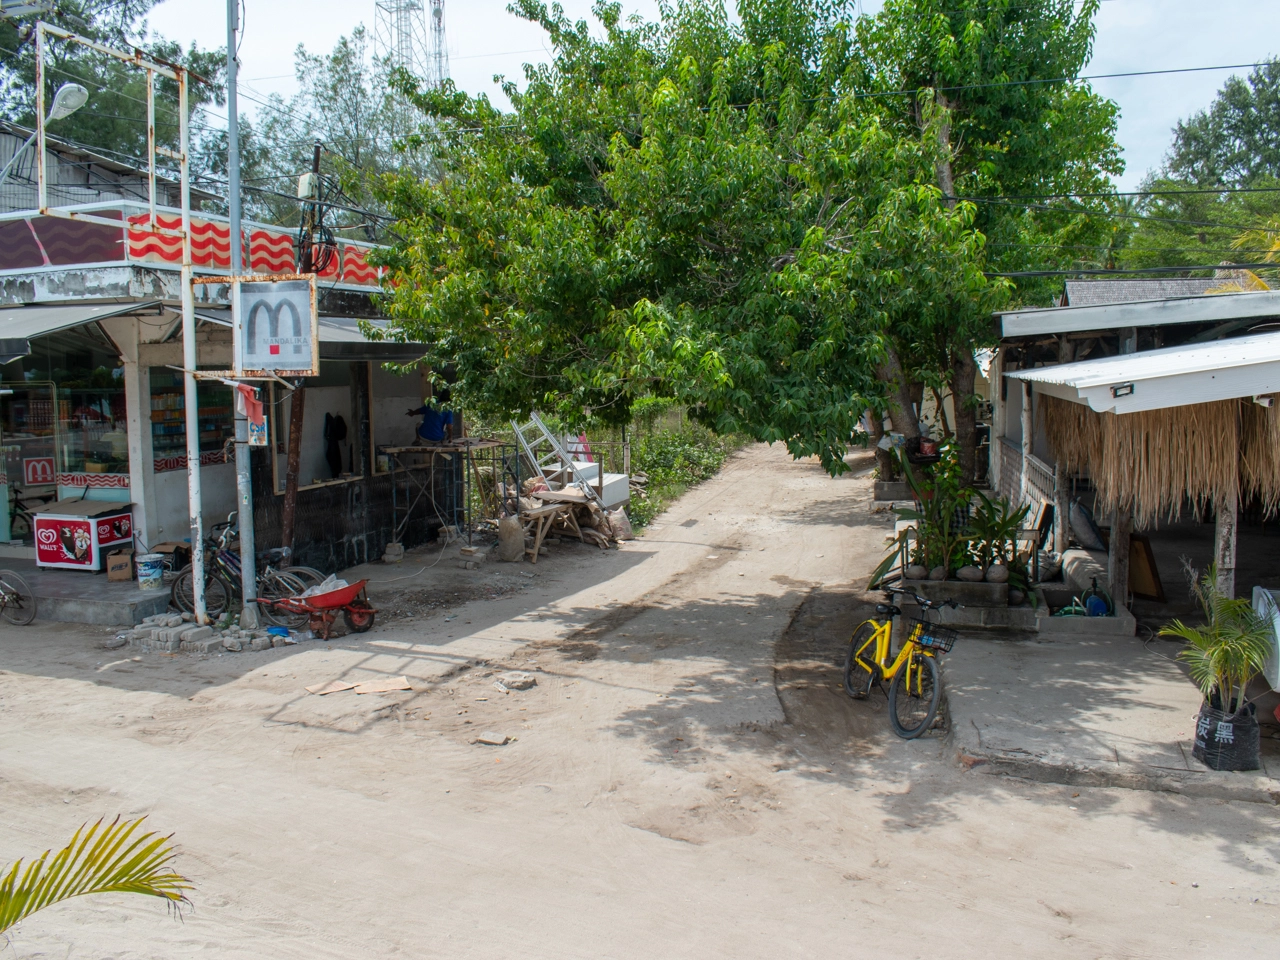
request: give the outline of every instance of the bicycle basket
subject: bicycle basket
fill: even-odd
[[[908,630],[907,636],[912,637],[917,645],[923,648],[942,653],[950,651],[953,647],[958,635],[956,630],[935,623],[916,618],[906,618]],[[919,630],[917,635],[917,626]]]

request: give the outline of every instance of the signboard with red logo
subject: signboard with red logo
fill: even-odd
[[[45,484],[54,484],[56,477],[55,462],[53,456],[23,458],[23,472],[25,485],[30,486]]]
[[[315,278],[314,274],[265,278],[232,278],[233,376],[280,374],[291,376],[315,376],[319,371],[318,330]]]
[[[37,566],[89,570],[100,570],[107,548],[133,540],[131,504],[73,500],[62,500],[33,517]]]

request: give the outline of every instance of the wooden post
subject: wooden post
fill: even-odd
[[[289,435],[284,501],[282,507],[282,530],[281,545],[293,551],[296,505],[299,481],[300,454],[305,406],[305,389],[299,381],[292,395],[290,408]]]
[[[1054,480],[1054,552],[1060,556],[1067,548],[1069,540],[1069,513],[1070,507],[1068,486],[1069,482],[1061,462],[1056,462]]]
[[[989,448],[988,485],[996,495],[1000,495],[1003,480],[1002,473],[1002,453],[1005,428],[1005,384],[1003,374],[1003,348],[997,348],[990,369],[990,382],[992,411],[990,429]]]
[[[1029,483],[1028,462],[1033,450],[1033,440],[1032,429],[1033,419],[1032,415],[1033,395],[1031,382],[1025,380],[1021,382],[1022,388],[1022,400],[1021,423],[1022,436],[1021,447],[1022,458],[1021,463],[1020,494],[1019,505],[1027,503],[1029,499],[1028,494]]]
[[[1228,494],[1215,503],[1216,512],[1215,525],[1215,562],[1217,566],[1217,583],[1220,591],[1225,597],[1235,598],[1235,576],[1237,545],[1238,511],[1238,491],[1233,487]]]
[[[1109,548],[1108,590],[1115,604],[1128,606],[1129,560],[1131,536],[1132,512],[1130,508],[1118,508],[1112,512]]]
[[[1132,507],[1117,507],[1112,513],[1108,565],[1108,590],[1115,604],[1128,606],[1129,562],[1132,525]],[[1119,333],[1119,346],[1121,354],[1131,354],[1137,351],[1137,328],[1124,328]]]

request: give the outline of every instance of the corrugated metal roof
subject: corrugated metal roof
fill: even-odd
[[[1088,280],[1068,280],[1065,284],[1065,306],[1086,306],[1125,303],[1203,295],[1210,289],[1221,286],[1225,281],[1213,278],[1166,278],[1160,279]]]
[[[1007,311],[998,314],[1000,335],[1004,337],[1031,336],[1100,330],[1113,330],[1124,327],[1142,327],[1194,323],[1215,323],[1236,320],[1280,318],[1280,290],[1263,292],[1231,293],[1092,305]]]
[[[1269,332],[1190,346],[1161,349],[1011,372],[1008,377],[1035,383],[1040,392],[1085,404],[1100,412],[1127,413],[1280,392],[1280,332]]]

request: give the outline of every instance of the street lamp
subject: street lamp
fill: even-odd
[[[44,122],[47,123],[62,119],[72,114],[87,102],[89,94],[85,87],[76,83],[65,83],[56,91],[53,103]],[[3,185],[13,167],[35,140],[38,134],[34,132],[31,137],[18,149],[0,174],[0,185]]]

